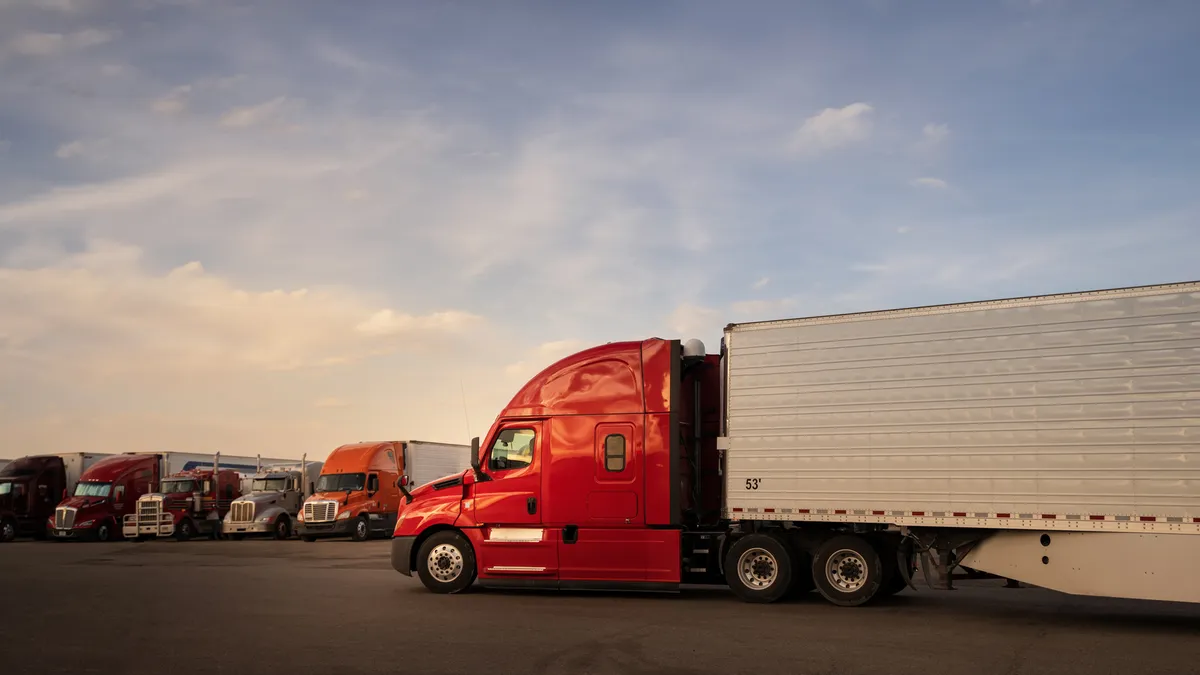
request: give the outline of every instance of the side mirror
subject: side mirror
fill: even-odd
[[[489,476],[482,472],[480,454],[480,437],[473,437],[471,443],[471,465],[477,482],[485,482],[491,479]]]
[[[397,480],[396,484],[404,497],[407,503],[411,503],[413,499],[411,494],[406,487],[409,485],[409,479],[407,475],[401,475]]]

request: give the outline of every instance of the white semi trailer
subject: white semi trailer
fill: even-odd
[[[912,573],[911,550],[932,587],[945,588],[955,564],[1073,594],[1193,602],[1200,598],[1200,398],[1200,283],[1186,283],[727,326],[724,337],[723,418],[724,515],[734,530],[725,564],[729,582],[742,596],[775,599],[769,576],[788,556],[811,558],[812,582],[828,599],[840,605],[864,604],[881,591],[877,578]],[[730,570],[754,547],[774,563]],[[775,532],[783,548],[762,545]]]

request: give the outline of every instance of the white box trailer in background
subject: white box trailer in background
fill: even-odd
[[[750,528],[777,522],[796,532],[834,526],[899,530],[916,549],[931,587],[948,587],[947,573],[955,564],[1073,594],[1200,602],[1200,576],[1193,570],[1200,557],[1200,282],[727,326],[724,339],[724,416],[725,516]],[[825,596],[846,605],[865,603],[862,577],[874,564],[869,553],[815,551],[814,578]]]
[[[471,449],[469,445],[439,443],[422,441],[404,441],[401,460],[402,473],[408,476],[410,486],[414,488],[447,476],[460,474],[471,466]]]
[[[73,452],[75,453],[62,453],[57,455],[63,462],[65,476],[65,495],[73,495],[77,484],[83,473],[96,462],[111,455],[112,453]]]

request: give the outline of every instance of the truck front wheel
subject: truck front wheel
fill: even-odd
[[[291,526],[290,521],[286,515],[280,515],[276,521],[274,527],[274,538],[278,540],[287,540],[291,535]]]
[[[189,540],[195,534],[195,530],[194,526],[189,518],[182,518],[176,531],[176,539],[181,542]]]
[[[434,534],[424,541],[418,550],[416,565],[419,578],[428,589],[437,593],[458,593],[466,589],[473,583],[476,574],[475,561],[472,548],[464,536],[455,531],[442,531]]]
[[[743,537],[734,544],[727,555],[725,566],[727,583],[734,594],[743,601],[759,603],[775,602],[785,597],[791,590],[794,578],[793,552],[782,539],[768,534],[754,533]]]
[[[367,516],[365,514],[359,516],[356,520],[352,535],[352,539],[357,542],[366,541],[369,537],[369,524]]]
[[[832,604],[848,607],[866,604],[876,597],[884,581],[883,563],[874,546],[865,538],[854,535],[839,535],[829,539],[820,546],[813,560],[812,573],[819,592]]]
[[[112,538],[111,528],[108,521],[102,521],[96,528],[94,535],[97,542],[109,542]]]
[[[13,541],[16,537],[16,523],[7,517],[0,522],[0,542],[5,543]]]

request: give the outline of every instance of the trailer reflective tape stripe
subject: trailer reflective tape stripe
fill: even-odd
[[[540,528],[491,528],[485,541],[489,542],[522,543],[535,543],[543,541],[544,537],[544,529]]]

